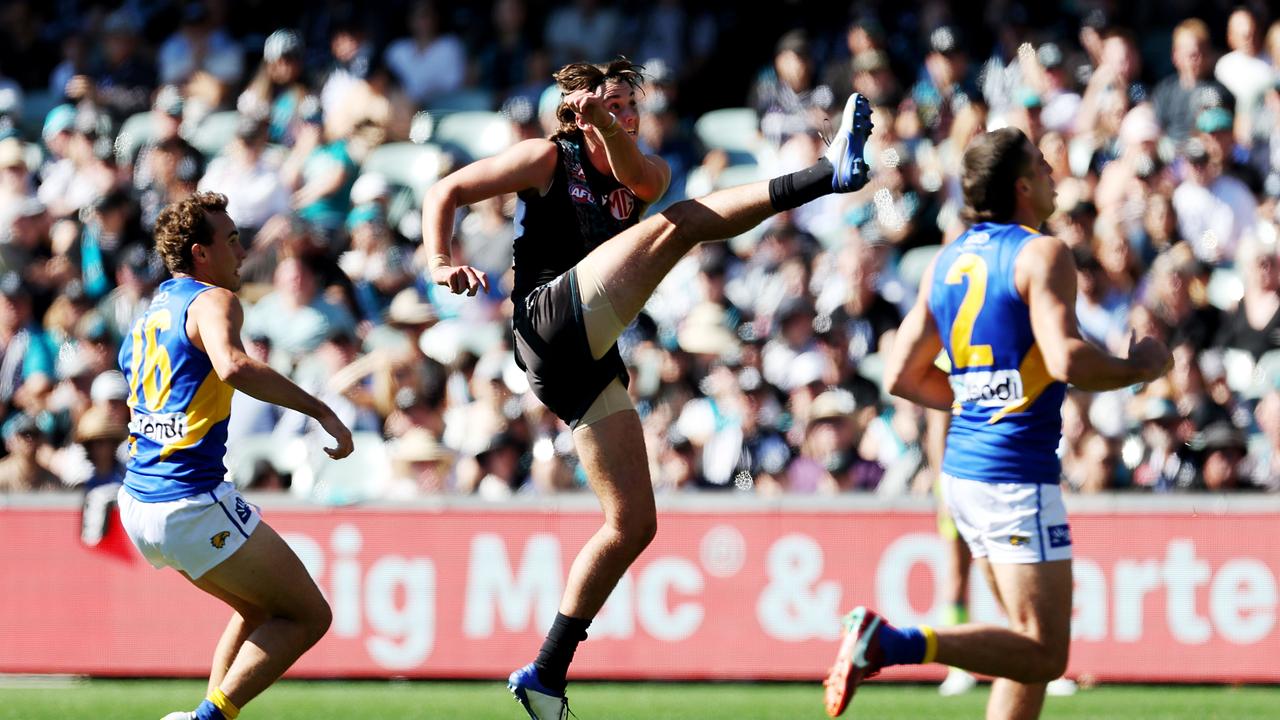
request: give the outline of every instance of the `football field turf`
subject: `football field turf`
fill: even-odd
[[[342,720],[411,720],[415,719],[520,720],[525,716],[501,683],[457,682],[324,682],[285,682],[267,691],[240,716],[246,720]],[[570,690],[571,708],[580,720],[752,720],[756,719],[797,720],[825,718],[818,684],[752,684],[576,683]],[[170,711],[191,709],[203,695],[204,684],[193,681],[121,681],[95,680],[71,683],[33,683],[0,678],[0,720],[70,720],[82,717],[97,720],[158,720]],[[1231,688],[1200,686],[1112,686],[1084,690],[1072,697],[1048,698],[1044,719],[1201,720],[1242,720],[1280,717],[1280,687]],[[862,689],[845,717],[886,720],[982,718],[987,685],[959,698],[940,698],[932,685],[873,684]]]

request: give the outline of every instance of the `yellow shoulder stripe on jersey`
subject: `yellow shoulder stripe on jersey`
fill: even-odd
[[[234,389],[222,381],[212,369],[197,390],[186,411],[187,417],[187,432],[185,437],[178,441],[164,446],[159,455],[160,459],[165,459],[175,451],[197,445],[215,425],[229,417]]]
[[[1020,366],[1019,371],[1023,386],[1023,397],[1011,403],[992,416],[987,424],[994,424],[1009,414],[1026,410],[1055,381],[1049,374],[1042,354],[1037,344],[1032,343]]]

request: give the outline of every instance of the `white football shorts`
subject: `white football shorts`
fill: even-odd
[[[1056,484],[1022,483],[995,483],[964,479],[941,473],[944,495],[957,529],[975,558],[985,557],[992,563],[1027,564],[1072,558],[1072,537],[1060,486]]]
[[[246,501],[231,482],[224,482],[211,491],[173,501],[149,503],[136,499],[122,487],[118,495],[118,505],[123,526],[135,545],[146,559],[156,568],[171,567],[196,579],[231,556],[249,537],[261,521],[260,509]]]

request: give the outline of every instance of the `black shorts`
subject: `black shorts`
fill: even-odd
[[[525,372],[535,396],[555,414],[572,427],[576,426],[595,400],[615,378],[627,386],[629,376],[616,344],[600,359],[593,359],[584,323],[576,271],[571,269],[549,282],[536,288],[516,305],[513,319],[516,361]]]

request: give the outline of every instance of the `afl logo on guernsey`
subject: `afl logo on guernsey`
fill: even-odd
[[[595,200],[593,195],[589,189],[584,185],[578,184],[572,184],[569,189],[570,197],[576,202],[581,203],[594,204]]]
[[[610,211],[614,218],[621,221],[629,219],[635,207],[635,199],[631,191],[625,188],[619,188],[610,193],[608,198]]]

